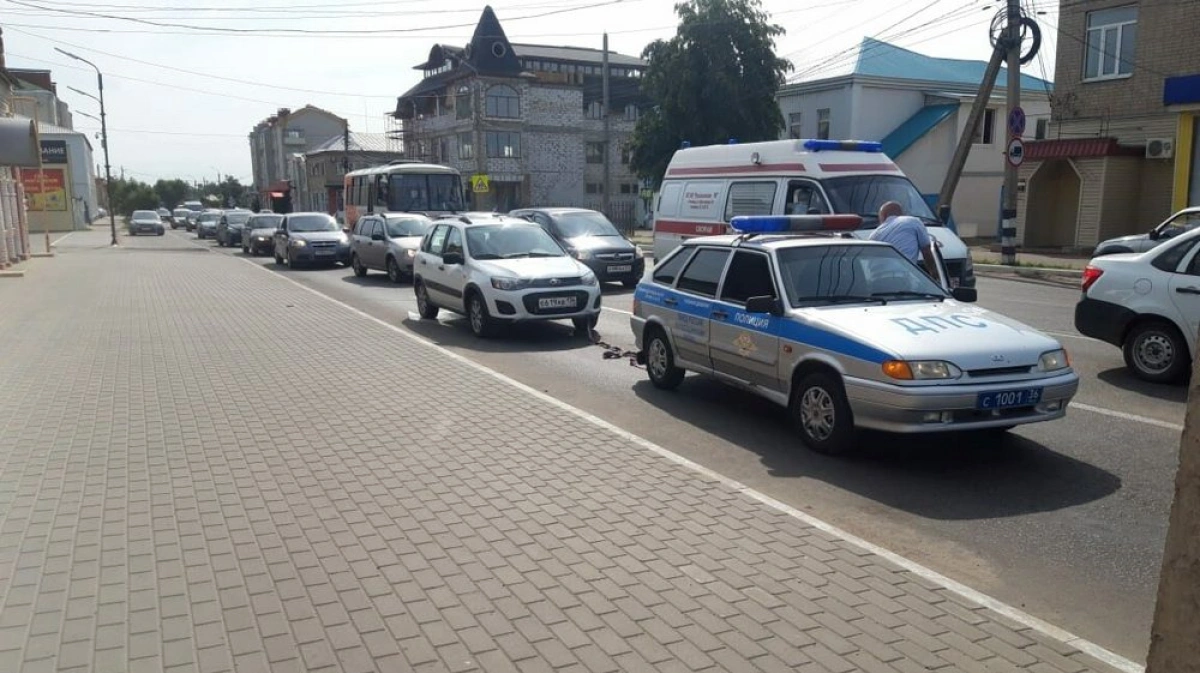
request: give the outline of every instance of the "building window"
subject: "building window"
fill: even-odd
[[[438,153],[437,162],[448,162],[450,159],[450,138],[441,138],[438,142]]]
[[[473,140],[472,133],[468,132],[458,134],[458,153],[459,159],[471,159],[474,157],[473,146]]]
[[[987,108],[984,112],[983,117],[975,133],[974,144],[990,145],[993,143],[994,135],[995,109]]]
[[[802,138],[802,113],[797,112],[795,113],[789,113],[788,117],[789,131],[789,137],[792,139],[798,139]]]
[[[516,132],[508,132],[490,131],[486,133],[486,142],[487,156],[490,158],[516,158],[520,156],[520,134]]]
[[[830,136],[830,124],[831,110],[827,108],[817,110],[817,139],[828,139]]]
[[[626,105],[624,110],[625,120],[628,121],[637,121],[640,115],[639,109],[636,105],[631,103]]]
[[[621,162],[623,165],[627,165],[631,162],[632,152],[632,147],[628,144],[623,144],[621,147]]]
[[[467,86],[460,86],[456,92],[455,101],[456,119],[466,119],[472,117],[472,106],[470,96],[470,88]]]
[[[594,101],[586,106],[585,111],[585,117],[591,119],[603,119],[603,107],[602,103],[598,101]]]
[[[1042,140],[1047,138],[1049,119],[1045,118],[1037,118],[1035,126],[1035,140]]]
[[[603,183],[587,183],[585,190],[587,194],[592,195],[604,194]]]
[[[604,142],[586,142],[585,147],[585,159],[587,164],[600,164],[604,163]]]
[[[1084,80],[1108,79],[1130,75],[1132,71],[1137,28],[1137,6],[1127,6],[1088,12],[1087,17],[1087,30]]]
[[[508,85],[497,85],[489,88],[486,97],[486,116],[493,118],[518,118],[520,114],[519,95],[517,91]]]

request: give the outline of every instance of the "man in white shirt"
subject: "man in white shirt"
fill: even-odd
[[[870,240],[882,241],[890,244],[916,264],[923,264],[928,274],[933,278],[938,278],[937,267],[932,248],[933,242],[923,222],[915,217],[903,215],[901,204],[890,200],[881,206],[878,214],[879,224],[871,233]]]

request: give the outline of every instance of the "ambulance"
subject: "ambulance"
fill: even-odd
[[[884,152],[879,142],[799,139],[755,143],[684,147],[674,153],[661,185],[654,220],[654,258],[661,261],[685,239],[731,233],[729,224],[734,217],[772,215],[850,215],[862,218],[862,225],[855,235],[866,239],[878,224],[877,212],[887,200],[900,203],[905,213],[922,219],[938,246],[949,273],[951,287],[975,287],[975,274],[967,245],[937,218],[914,185]]]

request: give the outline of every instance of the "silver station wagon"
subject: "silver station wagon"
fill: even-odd
[[[652,384],[668,390],[679,386],[686,371],[702,372],[788,407],[806,445],[821,453],[838,454],[853,449],[856,427],[899,433],[966,431],[1003,432],[1015,426],[1061,418],[1079,385],[1066,353],[1056,340],[1017,321],[976,306],[974,288],[948,289],[943,265],[938,283],[891,246],[825,230],[828,218],[817,216],[736,217],[731,226],[742,234],[689,239],[659,263],[635,293],[631,325],[638,347],[638,363],[645,364]]]

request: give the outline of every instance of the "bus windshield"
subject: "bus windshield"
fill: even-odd
[[[385,198],[389,211],[398,212],[423,212],[438,211],[455,212],[463,210],[462,191],[459,176],[450,174],[393,174],[388,185],[388,193]]]

